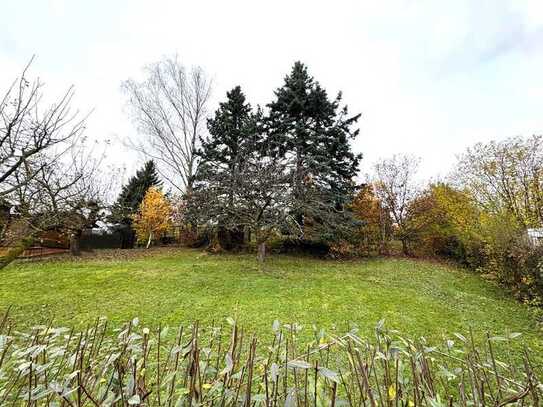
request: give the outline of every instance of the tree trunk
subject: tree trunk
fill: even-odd
[[[295,198],[298,202],[302,194],[303,180],[302,182],[303,167],[302,160],[303,160],[301,152],[300,147],[296,147],[296,167],[295,194]],[[304,214],[302,209],[298,209],[296,214],[295,212],[294,217],[300,228],[301,234],[301,239],[305,239]],[[299,202],[296,203],[299,205]]]
[[[264,241],[258,243],[257,255],[257,259],[260,267],[262,268],[265,260],[266,250],[266,242]]]
[[[379,255],[389,255],[388,240],[387,232],[386,227],[385,218],[383,213],[383,209],[380,204],[379,213],[379,220],[380,234],[379,251]]]
[[[406,239],[403,239],[401,240],[402,244],[402,251],[405,256],[409,256],[409,250],[408,243]]]
[[[186,187],[185,194],[184,198],[186,202],[190,201],[191,197],[193,193],[193,177],[189,175],[189,182],[187,186]],[[198,230],[198,225],[196,220],[191,215],[191,217],[187,219],[188,227],[189,227],[189,231],[195,235],[197,234]]]
[[[151,231],[149,234],[149,236],[148,241],[146,247],[147,250],[150,246],[152,241],[152,237],[153,235]]]
[[[34,241],[34,237],[27,237],[22,239],[14,246],[7,251],[4,255],[0,256],[0,270],[4,268],[12,262],[18,257],[27,249],[32,246]]]
[[[244,229],[244,244],[247,245],[251,242],[251,231],[250,227],[246,226]]]
[[[70,234],[70,242],[69,246],[71,255],[74,256],[80,256],[81,254],[80,245],[81,237],[81,233],[79,232],[75,232]]]

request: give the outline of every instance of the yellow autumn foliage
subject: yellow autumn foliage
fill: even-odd
[[[163,234],[171,227],[172,221],[172,206],[161,191],[155,187],[150,187],[146,193],[142,202],[139,207],[138,211],[133,217],[133,226],[139,242],[144,243],[149,247],[152,241]]]

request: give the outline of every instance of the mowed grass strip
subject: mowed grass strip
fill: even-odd
[[[397,329],[411,337],[424,336],[434,340],[449,337],[455,332],[468,333],[470,327],[482,338],[487,331],[493,335],[514,332],[523,332],[523,342],[543,355],[542,333],[532,309],[514,301],[506,292],[478,276],[454,267],[430,262],[401,259],[379,259],[337,262],[298,256],[271,256],[265,273],[258,270],[253,255],[210,255],[200,251],[185,249],[155,249],[148,251],[104,251],[80,260],[31,261],[14,264],[1,272],[0,295],[0,310],[12,305],[12,316],[21,324],[29,326],[53,320],[55,326],[83,326],[103,315],[117,325],[138,316],[141,323],[151,327],[184,324],[197,320],[204,324],[223,323],[227,317],[236,318],[242,326],[261,335],[268,335],[273,321],[277,319],[284,323],[297,322],[305,327],[307,335],[311,335],[312,324],[342,333],[354,325],[363,333],[371,334],[377,321],[384,318],[387,327]]]

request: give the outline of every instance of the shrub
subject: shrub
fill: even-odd
[[[525,235],[518,235],[500,247],[494,247],[490,248],[491,254],[488,268],[494,272],[499,282],[512,291],[516,298],[531,305],[539,306],[543,306],[543,247],[532,244]]]
[[[366,255],[381,254],[389,254],[389,242],[393,231],[392,222],[389,211],[385,209],[384,205],[375,195],[373,184],[367,184],[362,186],[352,203],[351,208],[355,217],[360,223],[355,237],[360,254]]]
[[[280,253],[297,254],[308,254],[319,257],[325,257],[329,254],[330,250],[330,242],[304,239],[288,238],[282,240],[280,247]]]
[[[328,256],[333,259],[345,259],[357,257],[360,253],[360,250],[353,244],[349,242],[344,240],[340,240],[340,241],[332,243],[330,246]]]
[[[416,254],[427,256],[438,256],[447,258],[474,269],[481,267],[484,263],[484,242],[481,236],[481,212],[476,206],[473,198],[468,192],[457,189],[448,184],[438,183],[432,184],[409,204],[407,224],[406,228],[409,232],[410,240],[415,249]]]
[[[106,320],[100,320],[83,331],[45,326],[34,327],[27,333],[16,332],[5,317],[0,323],[0,405],[129,406],[133,405],[218,406],[309,406],[360,405],[387,406],[505,405],[518,402],[524,405],[536,405],[543,395],[541,383],[527,352],[519,360],[508,356],[509,363],[498,361],[495,356],[509,350],[510,342],[520,334],[512,333],[505,337],[489,337],[479,345],[458,333],[439,344],[431,344],[425,339],[411,340],[389,331],[379,321],[371,340],[361,337],[355,328],[341,336],[314,328],[312,341],[306,344],[300,339],[302,327],[296,324],[283,325],[275,320],[269,341],[247,335],[231,318],[228,326],[206,328],[196,324],[171,330],[167,328],[152,330],[142,327],[137,319],[110,333]]]

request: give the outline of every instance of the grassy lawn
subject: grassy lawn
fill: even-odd
[[[543,354],[542,333],[531,310],[508,297],[505,292],[479,277],[455,268],[433,263],[400,259],[381,259],[346,262],[332,262],[301,257],[277,256],[271,258],[266,273],[258,271],[252,255],[209,255],[195,250],[181,249],[157,250],[146,252],[107,252],[77,261],[63,260],[17,263],[2,271],[0,289],[0,309],[13,305],[12,315],[22,324],[34,324],[53,319],[56,325],[83,325],[99,316],[106,316],[114,322],[124,322],[136,316],[147,326],[186,324],[197,319],[203,323],[222,322],[228,317],[237,318],[243,326],[267,335],[274,319],[284,322],[297,322],[308,328],[313,324],[342,332],[354,324],[369,334],[378,320],[385,318],[387,327],[398,329],[411,337],[423,335],[435,339],[457,332],[467,333],[471,326],[480,338],[487,331],[496,334],[523,332],[523,340],[538,353]]]

